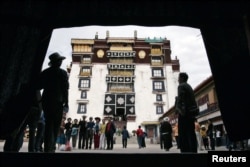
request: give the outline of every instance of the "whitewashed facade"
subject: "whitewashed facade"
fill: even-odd
[[[98,117],[105,119],[108,117],[113,117],[117,128],[122,128],[125,124],[130,133],[140,125],[147,132],[149,137],[153,138],[158,136],[158,118],[174,104],[178,84],[177,80],[179,72],[179,61],[171,59],[170,41],[162,38],[156,39],[138,39],[136,30],[134,37],[122,38],[115,38],[109,37],[108,31],[106,39],[98,39],[97,34],[94,39],[71,39],[72,49],[72,63],[69,69],[69,81],[70,85],[69,94],[69,111],[66,117],[81,119],[82,115],[89,117]]]

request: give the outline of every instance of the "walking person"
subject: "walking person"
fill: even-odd
[[[194,117],[189,115],[190,111],[190,110],[193,106],[197,108],[197,104],[195,100],[194,92],[192,88],[187,82],[188,78],[188,74],[183,72],[181,72],[180,74],[179,72],[178,83],[179,81],[178,89],[178,93],[176,105],[176,110],[178,114],[178,130],[180,149],[181,153],[188,152],[197,153],[197,142],[195,132],[195,127],[194,125],[195,119]]]
[[[44,145],[44,152],[55,152],[56,146],[56,141],[63,115],[63,107],[68,108],[68,90],[69,88],[68,75],[66,71],[60,68],[62,62],[65,58],[58,53],[54,53],[49,56],[50,61],[49,63],[50,67],[41,72],[40,77],[38,81],[38,89],[43,90],[42,99],[42,105],[44,113],[45,119],[45,124]]]
[[[84,149],[85,147],[86,140],[87,136],[87,124],[86,117],[84,114],[82,117],[82,120],[79,121],[79,134],[78,145],[78,149]],[[87,147],[86,148],[87,150]]]
[[[99,149],[105,149],[106,145],[106,141],[105,132],[106,126],[105,119],[102,119],[102,122],[100,126],[100,138]]]
[[[206,132],[207,130],[205,125],[201,125],[201,129],[200,132],[202,139],[205,150],[209,150],[209,144],[207,134]]]
[[[197,119],[195,119],[195,132],[197,140],[197,146],[200,151],[203,150],[202,145],[203,145],[202,138],[200,133],[201,129],[199,122],[198,123]]]
[[[172,127],[170,123],[169,122],[169,118],[167,117],[166,116],[163,120],[163,122],[160,130],[162,134],[161,134],[163,139],[164,147],[165,151],[169,151],[169,149],[173,146],[172,143]]]
[[[140,125],[139,124],[137,131],[136,129],[137,141],[139,148],[140,150],[142,147],[142,142],[143,134],[143,130],[142,130]]]
[[[79,132],[79,128],[78,119],[74,119],[72,125],[71,135],[72,141],[72,148],[75,149],[76,147],[77,139]]]
[[[208,124],[207,135],[209,138],[211,150],[215,150],[215,134],[214,127],[211,120],[208,120]]]
[[[105,134],[107,141],[107,150],[113,150],[114,138],[114,133],[116,132],[116,128],[114,124],[111,119],[112,118],[108,118],[108,123],[106,125]]]
[[[123,148],[127,148],[127,142],[129,138],[130,138],[129,133],[125,125],[124,126],[121,133],[122,135],[122,142]]]
[[[178,130],[178,123],[175,123],[174,127],[173,128],[173,135],[176,142],[177,149],[180,149],[179,143]]]

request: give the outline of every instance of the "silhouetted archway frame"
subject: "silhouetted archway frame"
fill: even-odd
[[[243,127],[250,127],[250,122],[248,118],[249,106],[248,96],[250,92],[249,86],[250,56],[249,8],[250,4],[246,1],[215,2],[165,1],[134,1],[129,3],[126,1],[116,2],[118,1],[79,1],[75,0],[69,1],[65,0],[57,1],[28,0],[24,1],[6,1],[0,1],[1,20],[0,27],[1,27],[0,74],[1,79],[0,86],[0,118],[1,128],[0,137],[3,139],[15,130],[22,121],[27,113],[30,104],[30,100],[35,89],[35,84],[36,78],[40,71],[45,57],[52,31],[56,28],[66,28],[80,26],[96,25],[107,26],[129,25],[148,26],[164,26],[173,25],[199,28],[202,34],[215,84],[222,116],[226,129],[231,140],[236,141],[250,138],[250,133],[246,130],[242,130]]]

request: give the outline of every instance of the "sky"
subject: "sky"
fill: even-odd
[[[198,86],[202,82],[212,75],[203,40],[202,36],[199,29],[189,27],[175,26],[151,27],[129,25],[127,26],[89,26],[68,28],[64,28],[54,29],[52,34],[47,52],[43,66],[43,69],[47,68],[49,60],[48,57],[52,52],[58,52],[62,55],[66,57],[62,64],[61,68],[65,69],[69,65],[72,60],[72,56],[71,39],[73,38],[94,39],[96,33],[98,33],[98,38],[101,39],[106,38],[106,31],[109,31],[109,37],[134,37],[134,32],[136,29],[138,38],[166,38],[170,41],[171,53],[171,57],[173,60],[177,56],[180,62],[180,72],[186,72],[189,76],[188,83],[194,88]]]

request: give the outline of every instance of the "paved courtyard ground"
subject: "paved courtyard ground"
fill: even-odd
[[[176,153],[180,153],[180,151],[175,145],[168,151],[163,150],[165,149],[160,149],[160,145],[158,144],[151,144],[147,143],[146,146],[146,148],[143,148],[139,149],[137,144],[128,144],[127,148],[122,148],[122,144],[114,144],[114,146],[113,150],[108,150],[90,149],[92,150],[81,149],[75,148],[77,149],[73,149],[70,151],[61,151],[58,149],[57,148],[56,153],[105,153],[119,153],[128,154],[132,153],[147,154],[147,153],[152,154],[152,153],[157,154]],[[28,142],[24,142],[23,145],[23,146],[20,151],[21,152],[28,152]],[[216,150],[214,151],[225,151],[227,150],[224,145],[220,147],[216,147]],[[0,142],[0,152],[3,152],[3,149],[4,141]],[[198,153],[206,153],[209,151],[205,150],[198,150]]]

